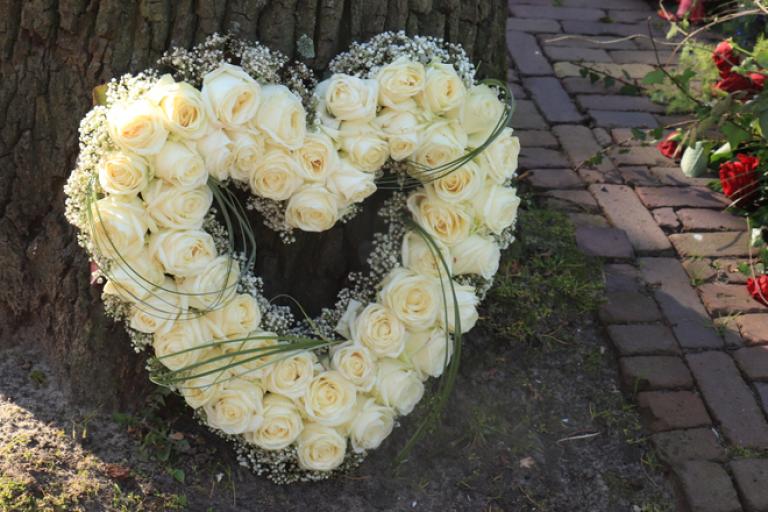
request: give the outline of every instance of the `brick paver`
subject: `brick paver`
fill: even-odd
[[[742,510],[737,493],[729,476],[723,467],[719,464],[707,461],[687,461],[674,469],[692,511],[701,512],[738,512]]]

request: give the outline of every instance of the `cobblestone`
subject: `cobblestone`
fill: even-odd
[[[692,511],[701,512],[740,512],[742,509],[738,500],[738,496],[729,476],[723,467],[719,464],[707,461],[687,461],[674,469]]]
[[[718,441],[712,430],[707,428],[695,428],[687,430],[678,430],[654,434],[651,439],[661,460],[671,465],[678,464],[685,461],[696,460],[724,461],[726,457],[725,451]]]
[[[768,482],[768,459],[742,459],[734,461],[730,464],[736,483],[743,497],[748,512],[759,512],[768,510],[768,487],[765,482]]]
[[[624,388],[629,392],[664,389],[679,389],[692,388],[693,380],[688,369],[679,357],[669,356],[636,356],[634,357],[622,357],[619,361]]]
[[[607,329],[610,337],[619,354],[627,356],[638,355],[653,355],[657,354],[668,355],[679,354],[679,349],[673,333],[668,327],[662,324],[638,324],[636,325],[609,325]]]
[[[702,401],[698,395],[690,391],[647,391],[638,393],[637,400],[640,411],[648,424],[650,430],[654,432],[660,432],[679,429],[706,426],[710,425],[711,421]]]

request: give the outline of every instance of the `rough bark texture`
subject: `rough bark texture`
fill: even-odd
[[[294,57],[296,42],[304,33],[315,41],[316,58],[307,63],[319,71],[353,40],[362,40],[387,29],[405,29],[412,34],[437,35],[462,43],[487,75],[505,76],[504,24],[507,14],[504,0],[210,0],[147,0],[132,2],[117,0],[3,0],[0,5],[0,164],[0,344],[36,343],[42,346],[77,398],[108,407],[139,396],[146,382],[141,359],[132,353],[122,329],[103,316],[98,290],[88,284],[88,262],[63,216],[64,198],[62,187],[77,156],[77,125],[91,105],[91,88],[114,76],[147,68],[170,46],[190,46],[212,33],[230,31],[244,38],[255,38]],[[351,251],[336,230],[323,240],[301,241],[297,261],[282,268],[292,290],[299,282],[291,268],[310,268],[318,277],[324,269],[315,265],[316,255]],[[258,265],[264,269],[274,268],[263,258]]]

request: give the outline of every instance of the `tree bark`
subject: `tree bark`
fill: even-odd
[[[117,75],[149,68],[169,47],[189,47],[215,32],[231,32],[243,38],[257,39],[295,58],[296,42],[303,34],[313,39],[317,56],[306,63],[321,72],[333,56],[354,40],[364,40],[384,30],[404,29],[410,34],[437,35],[462,44],[487,76],[506,76],[505,0],[146,0],[131,2],[120,0],[3,0],[0,5],[0,159],[0,344],[35,344],[43,350],[77,399],[109,407],[140,396],[147,383],[142,358],[133,354],[122,328],[104,316],[97,288],[90,286],[87,256],[76,244],[74,232],[63,217],[64,201],[63,186],[77,156],[78,122],[91,106],[91,88]],[[323,239],[299,240],[297,262],[280,267],[289,289],[321,288],[336,292],[332,284],[308,284],[291,270],[311,266],[317,279],[327,270],[335,280],[355,264],[345,261],[343,271],[314,266],[317,253],[345,253],[366,248],[344,245],[361,228],[352,226],[342,236],[335,230]],[[278,263],[260,258],[260,271],[277,273]]]

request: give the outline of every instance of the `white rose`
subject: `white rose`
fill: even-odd
[[[475,199],[473,202],[474,209],[480,219],[491,232],[498,235],[515,222],[520,201],[515,188],[508,187],[497,185],[492,185],[486,187]]]
[[[91,235],[95,248],[99,254],[112,259],[134,257],[143,252],[146,232],[149,228],[148,223],[149,219],[140,200],[134,196],[108,196],[93,203],[91,214]]]
[[[460,110],[459,119],[464,130],[469,136],[469,144],[473,147],[478,147],[484,143],[498,124],[504,113],[504,104],[499,100],[496,92],[486,84],[480,84],[472,87],[469,91]]]
[[[186,82],[174,82],[170,75],[164,75],[152,88],[148,94],[148,98],[160,107],[165,125],[169,131],[181,137],[191,139],[198,139],[206,132],[208,125],[203,98],[201,92]]]
[[[410,334],[406,343],[405,353],[407,358],[419,373],[422,379],[426,379],[428,376],[439,377],[447,366],[453,353],[453,341],[447,337],[444,329],[439,327],[433,329]]]
[[[414,369],[406,366],[403,362],[393,359],[384,359],[379,362],[379,368],[375,391],[378,402],[386,406],[394,408],[401,415],[406,415],[410,413],[421,399],[424,393],[424,385]]]
[[[316,94],[320,100],[321,106],[337,119],[343,121],[350,121],[357,120],[368,121],[374,118],[376,114],[378,91],[378,83],[372,79],[362,79],[352,76],[341,74],[335,74],[331,78],[320,83],[316,89]]]
[[[186,143],[172,140],[168,140],[155,158],[155,176],[164,180],[173,185],[189,188],[193,188],[206,184],[208,173],[203,159],[192,146]]]
[[[314,376],[314,370],[316,359],[313,353],[304,351],[306,352],[300,352],[286,358],[282,355],[283,359],[273,364],[269,368],[268,373],[265,379],[265,385],[268,391],[289,397],[294,399],[298,399],[306,393],[308,387]]]
[[[437,277],[441,275],[452,275],[452,261],[449,250],[443,243],[436,239],[433,240],[437,248],[434,247],[418,233],[414,231],[409,231],[403,238],[401,253],[402,262],[404,266],[420,274],[424,274]]]
[[[346,451],[347,441],[336,429],[318,424],[307,424],[298,438],[297,445],[297,453],[300,467],[307,470],[322,471],[330,471],[338,467],[344,460]]]
[[[473,217],[460,205],[445,202],[433,197],[429,197],[426,193],[417,191],[408,198],[407,205],[417,223],[432,236],[450,246],[466,239],[469,235]]]
[[[389,309],[377,303],[371,303],[360,313],[352,326],[352,338],[361,343],[379,357],[398,357],[404,348],[405,338],[405,327]]]
[[[235,146],[233,142],[223,129],[217,129],[211,131],[197,141],[197,150],[205,161],[205,167],[210,175],[220,181],[228,178],[233,170],[238,171],[235,167],[237,154],[235,152]]]
[[[453,297],[455,293],[458,308],[461,332],[465,333],[472,329],[478,320],[477,306],[480,302],[473,286],[460,284],[454,281],[453,286],[453,295],[451,292],[450,284],[446,282],[445,298],[447,313],[447,327],[450,332],[455,332],[456,328],[456,316]],[[446,325],[446,316],[444,312],[438,318],[439,325],[445,327]]]
[[[441,167],[460,158],[464,153],[464,149],[466,145],[466,137],[454,122],[440,121],[431,125],[425,132],[414,154],[414,159],[417,165],[412,171],[417,177],[421,173],[427,178],[434,178],[441,175]]]
[[[195,409],[202,407],[209,403],[214,397],[218,396],[222,389],[224,383],[227,382],[230,376],[226,370],[221,370],[222,365],[220,359],[194,368],[190,370],[190,374],[198,376],[189,378],[178,384],[178,388],[188,405]],[[209,349],[201,354],[200,361],[208,361],[221,355],[221,351],[217,349]]]
[[[244,131],[232,131],[226,133],[232,142],[231,147],[233,159],[232,164],[228,167],[230,176],[238,181],[247,183],[250,181],[250,177],[257,167],[260,160],[264,155],[265,151],[265,142],[263,138],[252,133]]]
[[[164,231],[151,235],[149,245],[150,255],[158,260],[163,266],[165,272],[178,277],[185,277],[192,276],[204,270],[209,263],[217,256],[216,249],[212,236],[201,230],[188,230],[172,231]]]
[[[426,74],[423,64],[414,62],[403,56],[391,63],[381,68],[377,74],[376,79],[379,85],[379,103],[384,106],[396,108],[405,101],[421,92],[425,88]]]
[[[394,427],[394,422],[395,414],[392,408],[376,404],[375,399],[369,398],[366,402],[362,403],[355,415],[349,426],[349,436],[354,451],[358,453],[378,448],[386,437],[390,435]]]
[[[274,143],[291,150],[298,149],[303,143],[306,133],[306,114],[300,98],[293,93],[285,85],[268,85],[263,88],[261,104],[254,120],[255,126],[267,134]]]
[[[438,198],[446,202],[455,203],[470,200],[481,190],[485,183],[485,177],[479,166],[470,160],[460,167],[452,170],[448,173],[441,173],[442,175],[428,184],[427,190],[434,193]]]
[[[201,346],[209,342],[207,329],[200,318],[187,318],[176,321],[169,330],[155,333],[153,337],[153,346],[157,357],[162,364],[172,370],[179,370],[195,363],[199,360],[203,352]],[[192,368],[193,373],[201,373],[196,371]]]
[[[418,97],[422,105],[427,109],[435,114],[443,114],[453,109],[458,107],[463,103],[466,93],[466,87],[456,72],[452,65],[441,63],[432,63],[427,66],[426,79],[424,90],[420,93]]]
[[[226,304],[235,296],[239,277],[239,265],[237,261],[227,255],[222,255],[213,259],[197,272],[179,280],[179,290],[188,296],[190,306],[204,311],[221,309]]]
[[[163,115],[159,108],[146,100],[137,100],[130,102],[121,102],[112,106],[107,113],[107,126],[110,137],[121,148],[143,155],[148,155],[158,153],[165,143],[168,136],[168,131],[163,124]]]
[[[205,75],[203,79],[202,94],[209,117],[212,121],[216,121],[228,128],[234,128],[249,121],[256,115],[260,102],[261,86],[240,67],[225,63],[221,63],[217,69]]]
[[[151,184],[141,193],[146,205],[147,212],[159,228],[174,229],[200,229],[213,201],[213,193],[207,185],[202,185],[194,188],[180,187],[170,184],[163,180],[153,180]]]
[[[380,294],[383,304],[389,308],[392,313],[408,327],[417,330],[422,330],[431,327],[436,321],[441,308],[439,284],[434,278],[418,274],[405,268],[400,267],[392,270],[383,282]]]
[[[139,255],[128,258],[114,260],[109,269],[105,274],[108,280],[103,289],[103,293],[116,295],[129,302],[140,302],[149,295],[151,290],[164,283],[165,277],[161,266],[153,259],[148,256],[144,250]]]
[[[290,199],[286,208],[285,217],[288,225],[308,232],[319,232],[331,229],[338,219],[338,204],[334,195],[321,185],[305,185],[296,192]]]
[[[256,195],[279,201],[285,200],[291,197],[302,184],[301,171],[298,164],[287,151],[275,148],[270,148],[257,165],[250,179],[251,190]]]
[[[261,321],[261,312],[257,300],[249,294],[238,294],[224,305],[218,309],[209,312],[205,315],[212,333],[216,338],[228,338],[239,335],[246,335],[257,330]]]
[[[343,122],[339,133],[340,145],[350,162],[356,167],[367,172],[374,172],[381,168],[389,156],[389,144],[382,138],[381,134],[367,123],[361,122]]]
[[[389,145],[390,157],[396,161],[401,161],[411,156],[419,145],[421,140],[420,132],[422,126],[417,117],[410,109],[402,110],[397,110],[386,108],[377,117],[375,123],[383,130]],[[405,105],[412,105],[414,109],[417,108],[414,102],[410,102]]]
[[[328,189],[340,199],[341,205],[346,206],[355,203],[361,202],[375,192],[377,188],[375,182],[375,174],[364,172],[354,167],[350,162],[345,159],[341,159],[336,167],[330,171],[327,182]]]
[[[453,267],[454,273],[458,275],[465,274],[476,274],[481,276],[487,280],[491,279],[498,271],[500,259],[500,249],[498,244],[490,237],[475,235],[471,235],[469,238],[453,246],[450,251],[453,262]]]
[[[331,367],[340,373],[360,391],[371,391],[376,377],[376,361],[374,356],[366,347],[350,343],[346,343],[335,347],[331,350],[332,356]]]
[[[130,328],[146,333],[164,333],[170,331],[177,319],[185,320],[188,307],[187,297],[182,294],[178,293],[175,282],[170,277],[164,277],[159,280],[154,288],[150,288],[147,296],[143,297],[141,303],[131,308]]]
[[[111,152],[104,157],[99,164],[98,169],[99,184],[106,193],[120,195],[134,195],[141,191],[147,186],[149,177],[149,168],[145,159],[135,154],[123,152]]]
[[[261,426],[263,419],[263,391],[257,384],[241,379],[230,379],[222,384],[222,389],[209,400],[204,406],[207,424],[228,434],[241,434],[255,431]]]
[[[502,184],[507,180],[513,176],[518,166],[518,158],[520,150],[520,143],[517,137],[512,136],[513,130],[506,127],[493,143],[480,153],[477,159],[479,163],[488,177],[498,184]]]
[[[328,175],[339,166],[339,159],[338,154],[331,139],[328,135],[321,133],[311,133],[306,136],[303,145],[294,152],[294,155],[299,164],[302,178],[307,181],[324,184]]]
[[[338,372],[332,370],[320,373],[312,379],[301,400],[304,408],[304,413],[311,421],[328,426],[340,426],[349,420],[353,412],[356,401],[356,387]]]
[[[232,357],[226,363],[238,363],[230,371],[244,379],[256,382],[262,380],[266,375],[278,354],[274,352],[278,342],[276,334],[262,331],[253,331],[247,336],[239,334],[232,335],[227,342],[220,345],[223,352]]]
[[[278,450],[290,446],[298,437],[301,433],[304,425],[298,410],[293,402],[289,399],[269,392],[263,399],[263,420],[259,428],[254,431],[246,432],[245,437],[248,442],[255,444],[264,450]]]

